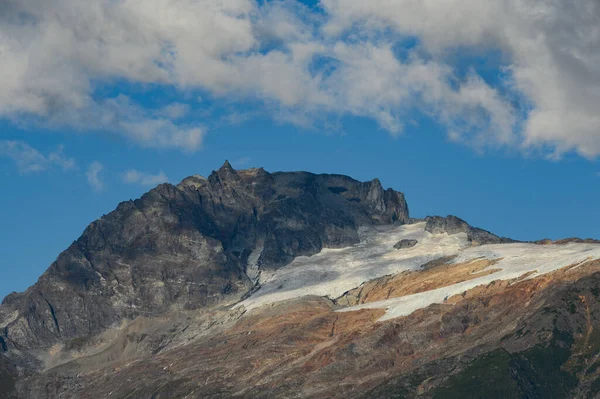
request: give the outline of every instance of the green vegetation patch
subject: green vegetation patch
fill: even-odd
[[[565,398],[569,396],[569,392],[577,386],[578,380],[574,373],[565,370],[563,366],[569,359],[571,355],[570,346],[572,338],[556,331],[554,337],[548,345],[538,345],[521,353],[511,354],[503,349],[497,349],[476,359],[461,372],[450,377],[444,385],[433,390],[432,395],[434,399],[471,398],[538,398],[542,399]]]

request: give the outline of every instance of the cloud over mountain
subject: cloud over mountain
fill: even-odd
[[[144,186],[155,186],[159,184],[167,182],[168,178],[165,173],[161,171],[157,174],[153,174],[139,171],[134,169],[130,169],[122,173],[122,179],[124,183],[129,184],[138,184]]]
[[[201,110],[190,108],[175,97],[208,96],[218,101],[257,104],[278,119],[309,126],[328,118],[349,115],[371,118],[392,134],[400,134],[416,109],[445,126],[451,139],[482,149],[501,146],[526,150],[539,148],[555,157],[572,150],[588,158],[600,155],[600,117],[596,116],[600,98],[600,4],[591,0],[577,0],[569,3],[550,0],[435,1],[323,0],[316,9],[294,1],[259,3],[248,0],[184,0],[176,2],[165,0],[88,1],[84,5],[72,0],[8,0],[0,12],[0,46],[0,116],[8,119],[120,135],[141,146],[178,149],[189,153],[200,149],[209,124]],[[164,98],[165,106],[156,109],[131,97],[128,86],[172,87],[178,95]],[[496,74],[491,78],[463,59],[481,59],[500,53],[492,62]],[[112,85],[118,89],[107,93],[101,88]]]
[[[64,154],[64,147],[61,145],[54,151],[46,155],[22,141],[10,140],[0,140],[0,157],[6,157],[15,162],[20,173],[24,174],[44,171],[49,169],[53,166],[57,166],[66,171],[76,168],[76,163],[74,159],[69,157]]]

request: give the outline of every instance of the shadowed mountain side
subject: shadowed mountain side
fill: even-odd
[[[8,356],[20,351],[49,347],[58,342],[99,333],[127,318],[157,315],[171,309],[194,309],[235,301],[255,285],[263,265],[275,269],[287,264],[299,255],[312,255],[327,247],[344,247],[358,242],[358,229],[361,225],[404,223],[410,218],[403,194],[390,189],[384,190],[377,179],[363,183],[341,175],[317,175],[305,172],[269,173],[261,169],[235,171],[228,162],[207,178],[195,175],[184,180],[178,185],[162,184],[136,200],[121,203],[114,211],[89,225],[80,238],[64,251],[35,284],[25,292],[8,295],[0,308],[0,333]]]
[[[15,387],[16,389],[17,375],[18,375],[13,365],[2,353],[1,347],[0,349],[0,399],[4,399],[15,398],[16,396]]]

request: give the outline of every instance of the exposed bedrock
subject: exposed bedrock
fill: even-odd
[[[395,250],[396,249],[402,249],[414,247],[418,242],[417,240],[413,239],[403,239],[399,241],[394,245]]]
[[[467,222],[453,215],[449,215],[445,217],[437,216],[429,216],[425,218],[426,225],[425,230],[433,234],[446,233],[450,235],[461,233],[467,233],[468,238],[472,243],[481,245],[488,244],[511,243],[516,241],[509,238],[501,237],[482,229],[470,226]]]
[[[268,173],[263,169],[235,170],[227,162],[207,178],[196,175],[185,179],[178,185],[162,184],[137,199],[121,203],[115,210],[89,225],[80,237],[65,250],[33,286],[23,293],[14,293],[6,297],[0,309],[0,336],[3,347],[9,356],[20,350],[50,347],[57,342],[98,333],[119,323],[122,319],[156,315],[171,309],[196,309],[237,300],[253,286],[263,264],[274,270],[287,264],[297,256],[315,254],[325,247],[343,247],[359,242],[358,228],[363,225],[406,223],[409,219],[408,208],[403,194],[390,189],[384,191],[378,179],[363,183],[342,175],[318,175],[306,172]],[[247,271],[250,253],[252,262],[259,270]]]

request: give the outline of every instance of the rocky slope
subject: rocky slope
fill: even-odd
[[[378,309],[339,313],[334,302],[321,297],[306,297],[276,304],[241,317],[234,325],[180,347],[136,359],[121,359],[103,366],[89,367],[81,363],[72,369],[58,367],[22,385],[22,397],[135,398],[283,398],[296,397],[319,398],[415,398],[539,398],[594,397],[600,390],[600,315],[598,262],[591,262],[576,269],[562,270],[530,280],[500,282],[468,291],[444,304],[421,309],[406,317],[378,323],[384,311]],[[134,345],[140,336],[130,334],[126,346]]]
[[[303,173],[268,173],[262,169],[234,170],[227,162],[207,178],[195,175],[176,185],[163,184],[137,200],[125,202],[90,226],[25,293],[8,295],[0,307],[0,397],[31,398],[159,398],[417,397],[538,398],[594,397],[600,390],[600,308],[597,304],[600,293],[600,246],[592,240],[533,243],[519,243],[471,226],[455,216],[411,220],[403,194],[382,188],[378,180],[362,183],[345,176]]]
[[[46,350],[57,343],[97,334],[139,316],[158,315],[173,309],[197,309],[237,300],[255,285],[264,269],[277,269],[300,255],[311,255],[326,247],[342,247],[358,242],[357,230],[361,225],[399,223],[408,221],[408,210],[403,194],[383,188],[378,180],[362,183],[344,176],[303,173],[268,173],[262,169],[236,171],[227,162],[207,178],[192,176],[176,186],[164,183],[137,200],[121,203],[114,211],[89,225],[80,238],[61,254],[34,286],[22,294],[13,293],[5,298],[0,309],[0,343],[6,356],[22,356],[28,368],[40,368],[36,356],[23,356],[38,350]]]

